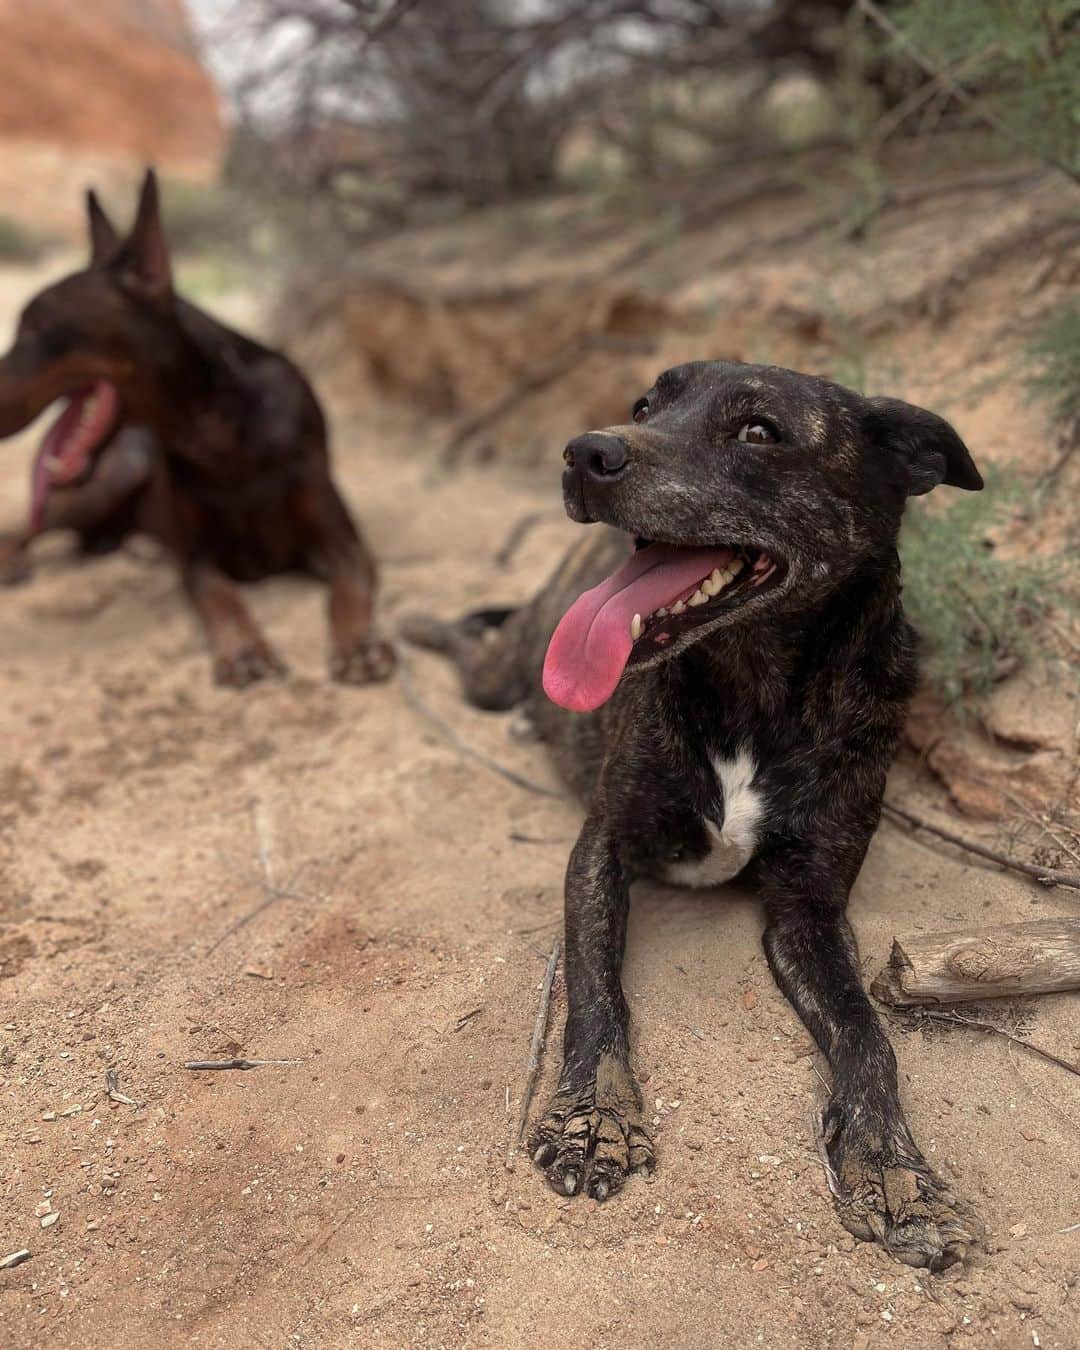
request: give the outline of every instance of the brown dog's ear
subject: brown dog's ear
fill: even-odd
[[[868,399],[867,427],[873,440],[891,453],[905,470],[908,495],[924,494],[941,483],[968,490],[981,490],[984,482],[965,444],[949,423],[931,412],[899,400],[881,397]]]
[[[86,194],[86,204],[91,251],[90,266],[101,266],[118,250],[120,242],[120,237],[101,204],[94,189],[89,189]]]
[[[140,193],[135,222],[114,263],[122,283],[147,299],[159,303],[168,303],[172,298],[172,277],[168,247],[161,220],[158,181],[151,167],[146,173]]]

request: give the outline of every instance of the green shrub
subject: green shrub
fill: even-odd
[[[1024,510],[1023,501],[1030,496],[1030,481],[1000,470],[988,472],[982,493],[958,493],[947,506],[912,503],[901,538],[905,606],[923,641],[923,669],[940,694],[951,704],[963,695],[984,693],[1001,673],[1035,653],[1048,611],[1073,604],[1067,593],[1067,563],[1055,558],[1020,559],[1006,555],[994,545],[996,537],[1008,520]]]

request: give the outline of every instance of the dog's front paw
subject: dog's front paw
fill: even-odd
[[[560,1087],[531,1136],[529,1147],[534,1161],[557,1192],[570,1196],[582,1192],[601,1202],[617,1191],[632,1172],[651,1170],[655,1164],[654,1146],[643,1122],[640,1094],[630,1069],[610,1056],[602,1056],[595,1083],[581,1091]]]
[[[261,680],[285,675],[288,669],[268,644],[260,640],[228,653],[219,653],[215,659],[213,670],[215,683],[225,687],[241,689]]]
[[[331,676],[337,681],[353,685],[361,685],[387,680],[392,674],[396,665],[396,657],[392,646],[387,642],[371,637],[365,637],[349,650],[334,652],[331,661]]]
[[[830,1179],[841,1224],[857,1239],[877,1242],[894,1258],[906,1264],[939,1272],[963,1260],[976,1237],[978,1225],[972,1213],[933,1171],[908,1137],[885,1139],[873,1132],[842,1126],[826,1145],[832,1173]]]

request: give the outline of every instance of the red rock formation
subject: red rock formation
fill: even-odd
[[[50,228],[64,230],[78,219],[77,188],[93,176],[119,185],[147,162],[155,162],[166,176],[204,180],[216,178],[225,149],[225,131],[216,90],[199,59],[183,0],[0,0],[0,213],[39,220],[44,209]],[[65,189],[71,202],[59,200]]]

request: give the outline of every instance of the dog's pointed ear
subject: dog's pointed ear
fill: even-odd
[[[95,190],[91,188],[86,192],[86,204],[89,235],[91,249],[90,266],[101,266],[119,249],[120,237],[100,202]]]
[[[170,257],[161,219],[159,190],[156,174],[152,168],[148,168],[141,187],[134,225],[116,260],[121,282],[147,299],[162,304],[170,302],[173,294]]]
[[[941,483],[973,491],[983,488],[983,480],[965,444],[950,424],[942,418],[926,410],[896,399],[881,397],[867,400],[866,425],[873,441],[891,454],[903,470],[908,495],[924,494]]]

